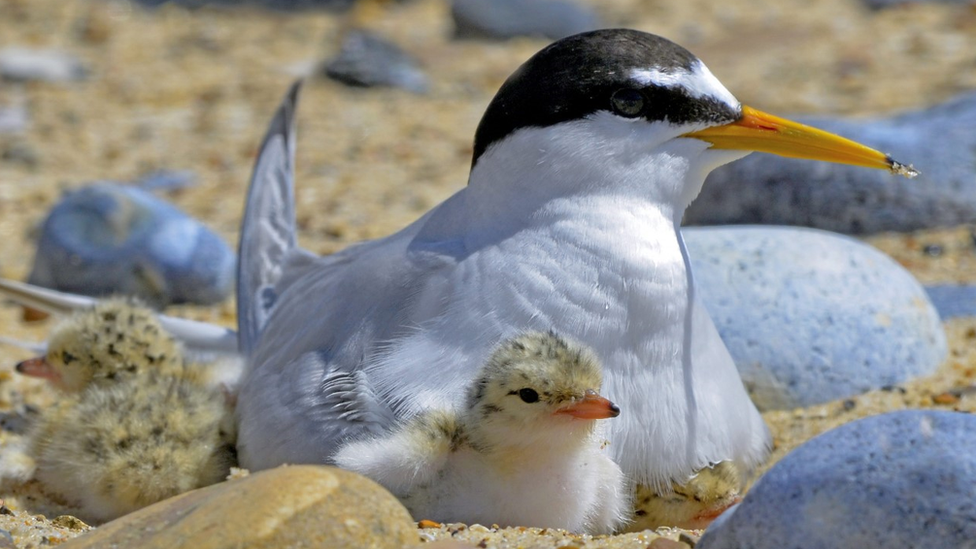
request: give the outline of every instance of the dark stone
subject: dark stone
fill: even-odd
[[[394,44],[378,36],[363,30],[354,30],[348,32],[342,44],[339,54],[324,66],[324,74],[332,79],[351,86],[366,87],[382,86],[402,88],[415,93],[425,93],[428,87],[428,78],[421,68],[417,60]]]

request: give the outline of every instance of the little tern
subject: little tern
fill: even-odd
[[[745,391],[732,360],[697,294],[679,229],[684,210],[697,195],[709,170],[755,151],[857,165],[911,175],[913,169],[858,143],[743,106],[692,53],[664,38],[632,30],[612,29],[579,34],[553,43],[529,59],[501,86],[477,128],[468,185],[400,232],[320,258],[296,246],[293,190],[295,86],[285,99],[266,136],[253,174],[241,237],[238,294],[240,345],[249,362],[237,404],[241,464],[255,471],[285,463],[325,463],[345,441],[384,434],[425,410],[461,405],[468,387],[497,344],[520,333],[552,330],[593,349],[605,368],[604,389],[621,408],[621,417],[607,425],[611,455],[632,482],[662,489],[722,460],[746,473],[766,457],[771,435]]]

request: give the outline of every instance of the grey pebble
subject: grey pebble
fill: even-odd
[[[428,79],[417,60],[396,45],[372,33],[361,30],[351,30],[346,35],[337,56],[326,64],[324,68],[325,75],[334,80],[353,86],[365,87],[384,86],[401,88],[416,93],[425,93],[429,85]]]
[[[908,179],[878,170],[811,161],[804,161],[757,153],[713,171],[707,179],[702,192],[686,212],[685,223],[691,225],[736,224],[779,224],[809,226],[850,234],[869,234],[884,231],[906,232],[924,228],[956,225],[974,221],[976,215],[976,93],[969,93],[937,106],[881,119],[863,119],[816,117],[795,117],[800,121],[844,136],[889,154],[900,161],[912,164],[922,172],[918,178]]]
[[[88,72],[79,59],[69,53],[50,49],[38,49],[10,46],[0,50],[0,78],[13,81],[30,81],[67,82],[81,80],[85,78]]]
[[[865,5],[872,9],[880,9],[909,4],[918,4],[939,3],[952,4],[966,6],[972,6],[974,0],[862,0]]]
[[[723,514],[708,527],[696,549],[772,549],[893,548],[960,549],[976,547],[976,417],[972,414],[940,411],[907,410],[883,414],[848,423],[814,438],[792,451],[760,478],[739,505]]]
[[[188,170],[158,170],[141,177],[134,184],[146,190],[153,191],[172,191],[184,189],[195,186],[197,182],[196,174]]]
[[[592,9],[569,0],[452,0],[451,14],[455,25],[455,37],[460,38],[485,38],[503,40],[519,36],[544,37],[555,40],[579,33],[596,29],[602,26],[600,19]]]
[[[784,227],[682,228],[701,300],[710,313],[739,370],[747,388],[760,410],[788,409],[847,397],[933,373],[947,355],[947,345],[940,319],[920,284],[902,267],[880,251],[855,239],[814,229]]]
[[[117,293],[139,296],[152,305],[160,307],[172,303],[212,304],[224,300],[232,290],[235,267],[235,254],[215,233],[170,204],[137,187],[102,182],[69,192],[51,211],[43,224],[33,268],[27,282],[58,290],[95,296]]]
[[[9,133],[16,133],[23,132],[27,127],[29,123],[29,115],[25,106],[20,105],[10,106],[0,107],[0,134]]]
[[[959,317],[976,317],[976,286],[970,285],[939,285],[937,286],[926,286],[925,289],[930,299],[943,320]]]

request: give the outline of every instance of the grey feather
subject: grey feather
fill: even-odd
[[[291,86],[269,127],[257,158],[248,193],[240,235],[237,287],[237,311],[239,336],[239,349],[245,356],[250,352],[277,298],[275,284],[281,277],[288,254],[296,249],[294,194],[295,112],[302,82],[298,80]]]

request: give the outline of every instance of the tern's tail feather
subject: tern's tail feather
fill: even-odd
[[[164,328],[183,343],[191,351],[209,353],[236,353],[238,344],[236,332],[220,326],[202,322],[159,314],[159,319]],[[95,298],[48,289],[12,280],[0,278],[0,292],[17,303],[57,315],[68,315],[77,310],[92,307],[99,300]]]
[[[275,284],[281,278],[287,257],[296,247],[294,194],[295,114],[301,86],[300,80],[292,85],[271,122],[258,155],[250,183],[240,235],[237,282],[237,309],[240,351],[246,355],[250,352],[276,300]]]

